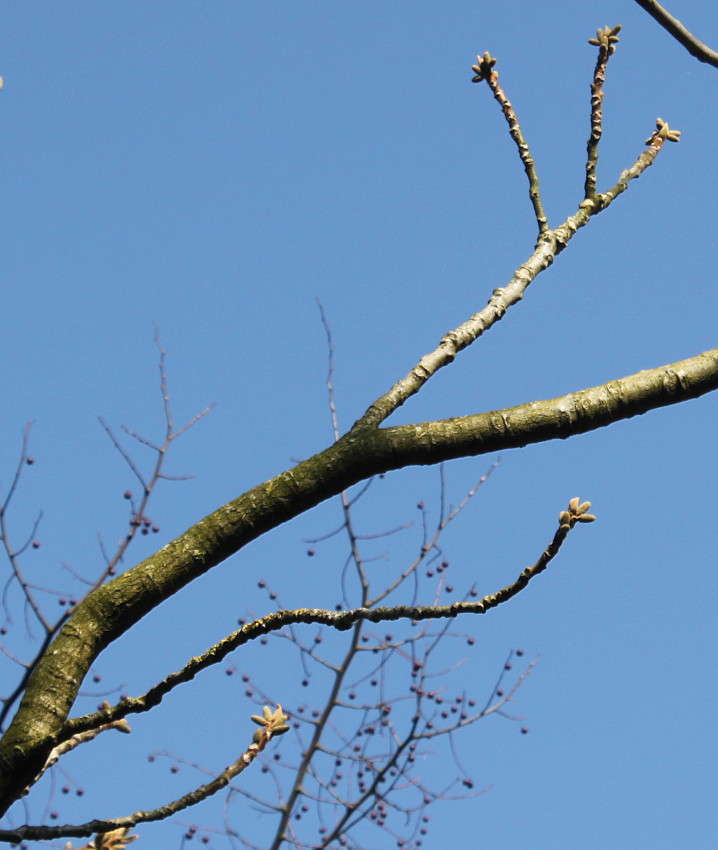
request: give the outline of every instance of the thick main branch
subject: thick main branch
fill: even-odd
[[[39,663],[10,728],[0,742],[0,813],[5,811],[41,771],[60,734],[83,677],[101,651],[167,598],[268,530],[275,527],[370,476],[416,464],[425,465],[580,434],[653,409],[697,397],[718,388],[718,348],[692,358],[551,400],[534,402],[512,408],[446,420],[387,428],[356,428],[322,452],[258,486],[210,514],[152,556],[83,599]]]

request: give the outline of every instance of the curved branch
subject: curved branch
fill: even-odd
[[[707,46],[696,37],[678,20],[673,16],[655,0],[636,0],[637,4],[656,20],[659,24],[693,56],[699,60],[712,66],[718,68],[718,53]]]
[[[100,731],[124,720],[128,715],[148,711],[157,706],[168,693],[180,684],[192,681],[199,672],[223,661],[226,656],[240,647],[265,635],[295,624],[322,624],[345,632],[363,621],[376,623],[407,619],[418,621],[433,619],[451,619],[463,613],[483,614],[511,598],[526,587],[530,579],[544,570],[556,555],[570,530],[578,522],[591,522],[595,517],[586,513],[591,503],[579,504],[578,498],[569,503],[569,510],[559,515],[559,526],[552,541],[533,565],[524,569],[518,579],[511,585],[474,602],[459,601],[448,605],[398,605],[379,607],[362,607],[345,610],[340,612],[322,609],[279,610],[246,624],[197,657],[192,658],[182,669],[171,674],[140,697],[124,699],[114,706],[104,703],[100,710],[92,714],[68,720],[63,729],[62,738],[77,739],[82,733],[95,735]],[[346,659],[337,669],[344,670],[348,666]]]
[[[249,766],[274,736],[288,730],[288,726],[279,725],[273,721],[286,720],[279,705],[273,716],[266,707],[264,718],[251,718],[257,722],[262,722],[262,728],[254,732],[253,741],[237,760],[223,770],[216,778],[171,802],[150,811],[140,810],[130,815],[108,820],[94,820],[83,824],[54,826],[40,825],[26,825],[10,830],[0,830],[0,841],[18,843],[27,839],[47,840],[65,837],[83,837],[115,831],[128,830],[139,823],[154,822],[165,819],[206,799],[228,785],[231,780]]]
[[[695,357],[552,400],[535,402],[504,410],[440,421],[377,429],[371,427],[352,430],[326,450],[258,486],[203,519],[151,557],[90,594],[78,606],[34,671],[18,712],[0,744],[0,808],[5,811],[40,770],[62,734],[65,721],[84,676],[99,653],[161,602],[257,537],[370,476],[416,464],[425,465],[465,456],[473,456],[588,432],[653,409],[695,398],[718,388],[718,348]]]

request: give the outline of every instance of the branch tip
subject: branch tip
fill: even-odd
[[[560,530],[567,531],[571,529],[577,522],[584,523],[589,523],[596,520],[596,516],[592,514],[587,513],[592,504],[588,500],[581,503],[578,497],[574,497],[569,501],[568,510],[561,511],[558,519]]]
[[[602,29],[600,28],[596,30],[596,37],[588,39],[588,43],[594,46],[598,46],[600,50],[605,51],[608,55],[612,55],[615,51],[615,46],[619,41],[618,34],[622,28],[620,24],[610,28],[606,26]]]
[[[497,60],[494,56],[493,58],[488,51],[481,56],[477,55],[477,64],[472,65],[472,71],[474,71],[475,75],[472,79],[472,83],[477,83],[487,79],[493,72],[494,74],[493,68]]]
[[[267,740],[276,735],[280,735],[286,733],[290,728],[287,724],[288,717],[283,712],[281,705],[277,704],[276,710],[272,712],[269,706],[265,705],[262,710],[262,716],[256,715],[251,715],[251,720],[262,728],[255,730],[253,737],[253,743],[258,744],[263,740]]]
[[[653,144],[657,141],[668,141],[677,143],[680,139],[681,131],[670,129],[669,125],[659,117],[656,120],[656,129],[648,139],[646,139],[645,144],[649,145]]]

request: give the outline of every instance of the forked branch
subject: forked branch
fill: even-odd
[[[65,722],[84,676],[98,655],[144,616],[183,587],[261,535],[370,476],[416,464],[431,464],[581,434],[662,406],[678,403],[718,388],[718,348],[687,360],[551,400],[524,404],[511,409],[478,413],[458,418],[386,428],[378,427],[406,400],[504,315],[508,308],[519,301],[534,278],[548,266],[592,216],[606,209],[655,159],[665,141],[676,141],[679,134],[660,120],[643,153],[620,176],[612,188],[584,199],[577,210],[554,230],[543,226],[537,192],[532,198],[541,230],[537,246],[504,288],[495,290],[486,307],[444,336],[436,350],[423,357],[409,374],[373,403],[351,430],[323,451],[222,506],[140,564],[97,588],[78,604],[30,675],[21,705],[0,744],[0,812],[5,812],[43,767],[53,749],[79,728]],[[479,602],[458,602],[448,606],[402,606],[333,612],[310,609],[272,614],[241,631],[243,641],[276,628],[277,618],[290,617],[284,622],[314,622],[347,629],[362,620],[452,618],[461,613],[483,613],[519,593],[554,557],[573,522],[588,520],[577,503],[562,520],[551,544],[535,564],[523,571],[514,583]],[[93,822],[75,834],[62,827],[45,828],[45,838],[129,827],[138,821],[131,818],[112,822]],[[508,101],[499,99],[531,183],[534,169]],[[486,53],[477,73],[491,85],[493,61]],[[167,807],[150,814],[158,820]],[[48,695],[48,681],[53,683],[52,699]],[[198,799],[188,794],[186,806]]]
[[[679,134],[658,118],[658,129],[645,143],[649,146],[622,172],[613,186],[601,194],[595,192],[595,173],[601,130],[601,109],[603,97],[603,78],[607,61],[614,49],[620,27],[597,31],[597,38],[589,41],[598,45],[599,53],[592,88],[591,136],[589,140],[584,197],[577,211],[554,229],[541,225],[545,221],[538,191],[538,180],[530,153],[510,104],[499,87],[494,69],[496,59],[487,53],[477,58],[478,64],[472,66],[474,83],[486,80],[503,109],[529,179],[530,191],[539,224],[539,239],[530,257],[517,268],[509,282],[504,287],[495,289],[485,307],[442,337],[437,348],[422,357],[407,375],[395,383],[390,390],[375,400],[353,428],[378,427],[408,399],[419,391],[431,377],[454,360],[458,353],[467,348],[504,316],[508,310],[522,299],[527,288],[539,274],[551,265],[577,231],[588,223],[592,216],[604,210],[627,189],[630,181],[640,176],[654,161],[665,141],[677,141]]]
[[[228,785],[230,781],[250,765],[273,737],[288,731],[287,719],[279,705],[273,712],[266,706],[262,716],[253,716],[252,720],[260,726],[254,733],[251,743],[238,759],[222,771],[216,778],[173,801],[155,809],[147,811],[138,811],[130,815],[106,820],[94,820],[83,824],[51,826],[39,825],[26,825],[13,830],[0,830],[0,841],[17,843],[26,840],[50,840],[62,837],[83,837],[117,831],[126,831],[138,824],[163,820],[206,799]]]

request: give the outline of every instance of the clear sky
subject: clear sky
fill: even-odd
[[[149,513],[161,529],[131,549],[129,566],[226,501],[332,440],[325,391],[326,343],[315,299],[321,299],[335,338],[338,418],[345,429],[447,331],[481,308],[532,250],[535,233],[523,170],[489,89],[469,83],[475,54],[490,50],[535,158],[551,225],[573,213],[581,196],[594,51],[586,42],[598,26],[622,23],[621,44],[608,69],[599,190],[633,162],[660,116],[684,133],[622,197],[586,227],[505,319],[391,418],[394,424],[473,413],[555,396],[696,354],[716,345],[716,70],[696,62],[630,0],[519,2],[166,2],[5,2],[0,2],[2,317],[0,483],[6,491],[19,453],[24,422],[33,419],[30,466],[9,515],[15,541],[24,539],[40,509],[39,548],[25,555],[24,569],[45,590],[78,592],[70,571],[91,577],[101,567],[98,534],[109,549],[127,526],[126,490],[137,486],[96,419],[160,440],[163,426],[152,325],[159,325],[178,423],[215,401],[217,407],[173,447],[166,471],[194,479],[161,483]],[[520,722],[491,716],[454,739],[464,771],[486,793],[467,801],[435,804],[424,846],[532,848],[708,848],[715,838],[716,752],[716,397],[707,397],[571,440],[509,452],[442,541],[457,597],[474,585],[482,595],[510,583],[549,543],[558,513],[574,495],[592,501],[599,522],[574,530],[556,562],[525,593],[483,619],[460,619],[446,648],[445,665],[468,659],[446,679],[447,693],[486,699],[511,648],[541,659],[509,707]],[[59,809],[63,823],[159,806],[206,779],[203,774],[165,758],[146,760],[157,749],[218,772],[245,747],[256,707],[226,667],[249,672],[278,703],[321,701],[322,683],[300,692],[301,669],[290,644],[269,641],[179,690],[153,716],[132,718],[133,735],[109,734],[66,759],[70,775],[38,789],[28,805],[32,823]],[[342,520],[337,503],[317,509],[243,551],[146,619],[101,657],[79,709],[141,691],[234,629],[238,617],[267,612],[272,604],[256,583],[270,576],[286,607],[336,604],[347,546],[335,538],[306,558],[307,540],[328,533]],[[419,520],[419,500],[435,522],[439,508],[439,472],[406,469],[375,484],[357,512],[363,534]],[[137,847],[180,847],[188,823],[198,823],[214,848],[227,847],[217,801],[185,817],[141,829]],[[400,571],[417,551],[417,525],[399,537],[364,542],[385,576]],[[713,47],[718,46],[718,18],[696,0],[670,0],[671,10]],[[455,504],[496,458],[482,457],[446,466],[447,499]],[[458,770],[439,740],[421,760],[422,780],[446,784]],[[229,820],[261,843],[271,818],[235,797]],[[28,658],[22,611],[12,590],[6,649]],[[381,850],[396,843],[381,830],[368,830],[363,845]],[[16,668],[2,662],[2,693],[9,691]],[[77,781],[84,795],[63,797],[56,788]],[[40,591],[49,611],[57,597]],[[138,446],[138,463],[153,460]]]

